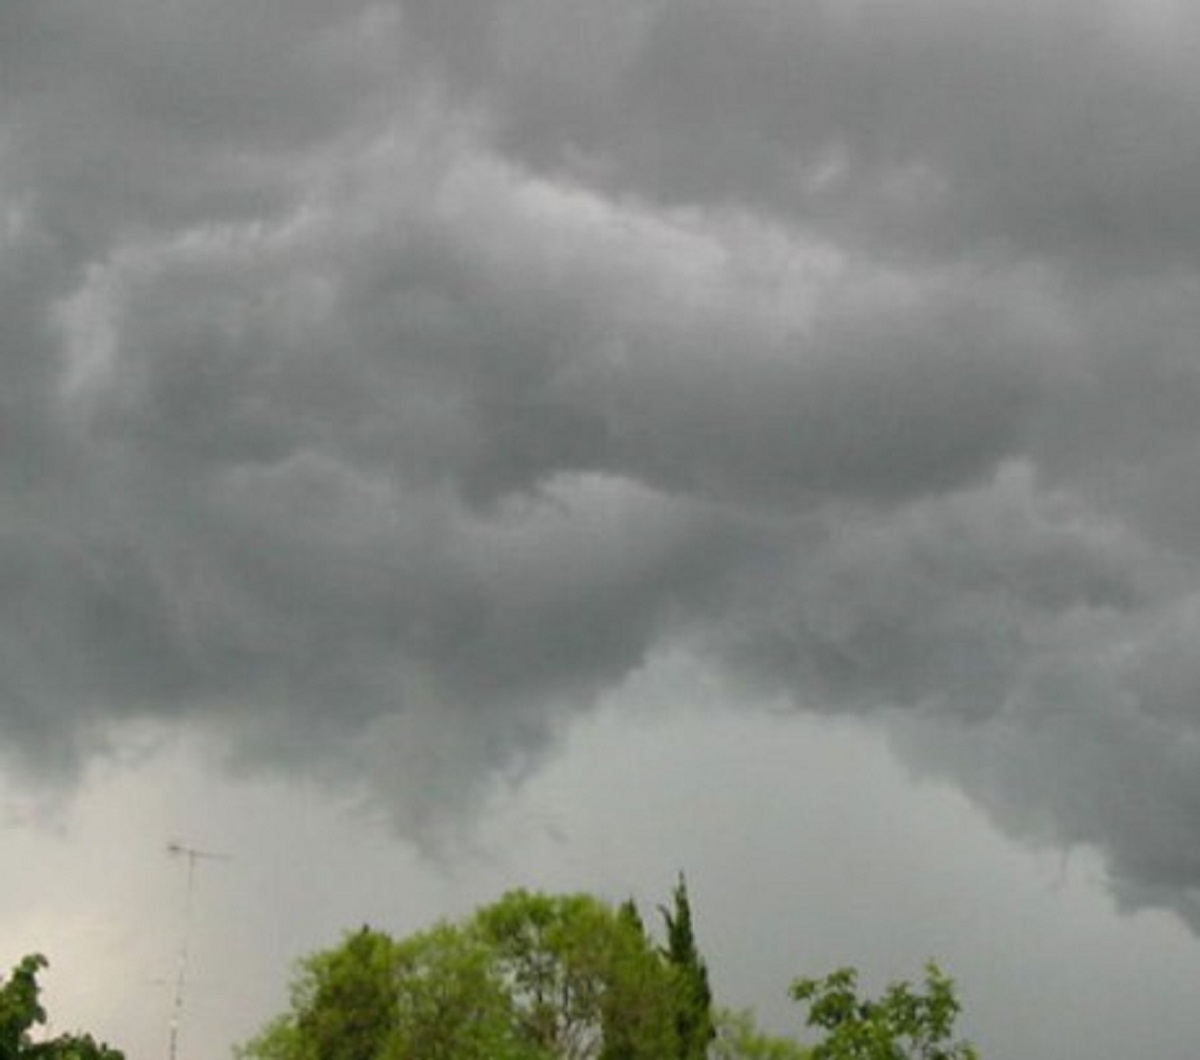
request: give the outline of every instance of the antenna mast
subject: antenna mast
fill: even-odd
[[[196,869],[199,860],[231,860],[229,855],[194,848],[172,841],[167,844],[168,856],[186,858],[187,869],[183,932],[178,959],[177,971],[170,1023],[169,1046],[169,1060],[177,1060],[178,1040],[183,1008],[188,963]]]

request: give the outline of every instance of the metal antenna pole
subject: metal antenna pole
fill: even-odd
[[[183,1008],[188,963],[196,866],[199,860],[230,860],[229,855],[187,847],[175,841],[167,844],[167,853],[173,857],[185,857],[187,861],[187,870],[183,933],[180,947],[170,1023],[169,1046],[169,1060],[177,1060],[178,1040]]]

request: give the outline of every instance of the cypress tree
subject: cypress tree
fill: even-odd
[[[662,953],[677,974],[680,990],[679,1005],[675,1020],[679,1060],[704,1060],[715,1034],[712,997],[706,964],[696,945],[689,899],[685,877],[681,871],[672,896],[674,908],[660,907],[666,931],[666,943]]]

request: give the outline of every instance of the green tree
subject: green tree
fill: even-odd
[[[672,1013],[679,1007],[681,996],[680,984],[674,972],[648,935],[634,903],[630,900],[618,908],[616,922],[612,927],[609,983],[602,1010],[603,1049],[599,1060],[640,1060],[652,1057],[656,1060],[672,1055],[676,1033]]]
[[[710,1049],[710,1060],[812,1060],[812,1049],[787,1038],[766,1034],[759,1029],[750,1009],[733,1010],[721,1008],[714,1015],[715,1037]]]
[[[543,1054],[525,1041],[515,1020],[512,999],[496,964],[494,951],[471,926],[462,927],[444,923],[395,944],[394,985],[396,1001],[396,1023],[387,1048],[380,1055],[387,1060],[541,1060]]]
[[[387,935],[364,926],[361,930],[348,936],[343,946],[313,959],[306,989],[311,992],[311,1000],[304,1003],[297,1027],[300,1039],[313,1043],[314,1055],[322,1060],[369,1060],[377,1054],[396,1022],[396,998],[392,986],[394,957],[392,941]]]
[[[716,1033],[713,1018],[713,1002],[706,964],[699,951],[695,941],[689,897],[685,878],[681,872],[672,895],[672,908],[660,907],[667,936],[663,954],[675,971],[679,982],[680,998],[675,1017],[677,1047],[673,1054],[681,1060],[704,1060]]]
[[[345,938],[340,946],[302,960],[291,990],[291,1008],[238,1051],[240,1056],[257,1060],[496,1060],[539,1060],[536,1053],[521,1048],[514,1026],[510,998],[494,966],[492,951],[473,932],[455,925],[442,924],[397,942],[385,933],[364,929]]]
[[[33,1028],[46,1023],[46,1013],[40,1001],[40,989],[37,979],[38,972],[47,966],[47,960],[38,953],[22,958],[6,980],[0,983],[0,1060],[124,1060],[123,1054],[85,1034],[68,1034],[35,1042],[30,1034]]]
[[[813,1048],[813,1060],[976,1060],[977,1054],[971,1044],[953,1039],[954,1023],[960,1009],[953,983],[933,962],[927,963],[923,993],[904,981],[891,984],[877,1001],[860,996],[856,972],[850,968],[839,969],[822,979],[803,978],[791,986],[791,997],[809,1005],[808,1025],[825,1031],[825,1038]]]
[[[400,941],[366,930],[346,937],[339,947],[304,959],[292,987],[290,1008],[239,1051],[244,1060],[657,1060],[672,1055],[678,992],[676,975],[633,918],[587,895],[552,896],[515,890],[460,924],[445,923]]]
[[[674,976],[644,934],[637,919],[588,895],[551,896],[514,890],[477,914],[476,925],[495,950],[498,967],[510,987],[515,1016],[527,1041],[558,1060],[657,1060],[668,1055],[673,1031],[670,1017],[679,996]]]

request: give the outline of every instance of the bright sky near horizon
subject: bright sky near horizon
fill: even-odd
[[[298,0],[6,0],[0,8],[0,731],[5,869],[0,885],[0,962],[47,951],[55,1021],[99,1029],[137,1060],[165,1051],[185,878],[169,840],[232,855],[200,867],[180,1060],[219,1054],[279,1008],[291,960],[367,919],[404,932],[523,884],[659,902],[686,869],[717,985],[783,1030],[798,1024],[782,996],[790,977],[854,962],[877,984],[937,956],[959,980],[984,1056],[1189,1057],[1200,1025],[1188,992],[1200,965],[1200,328],[1200,13],[1189,4],[1133,0]]]

